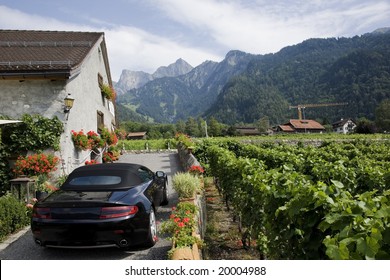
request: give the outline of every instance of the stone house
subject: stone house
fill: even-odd
[[[104,33],[96,32],[31,31],[20,30],[0,30],[0,115],[6,116],[13,119],[18,119],[24,114],[39,114],[50,119],[56,115],[64,124],[64,130],[60,141],[61,151],[56,154],[63,160],[60,169],[67,174],[90,158],[96,156],[89,151],[79,151],[75,148],[71,139],[71,130],[78,131],[82,130],[86,133],[91,130],[97,132],[104,127],[112,131],[116,128],[115,105],[114,101],[105,97],[103,93],[103,86],[112,87],[112,82]],[[74,100],[73,106],[69,111],[65,110],[64,99],[68,97]],[[100,156],[101,151],[95,151]]]
[[[333,123],[332,126],[333,127],[333,131],[337,133],[344,133],[342,134],[352,133],[356,127],[356,123],[351,119],[342,119],[338,121]]]

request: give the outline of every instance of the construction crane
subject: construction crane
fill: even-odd
[[[328,103],[310,104],[306,104],[289,106],[289,109],[297,108],[298,110],[298,116],[299,120],[305,119],[304,109],[306,108],[313,107],[322,107],[333,106],[346,105],[349,103],[344,102],[342,103]]]

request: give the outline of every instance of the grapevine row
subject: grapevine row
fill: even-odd
[[[237,142],[226,141],[217,143],[205,143],[199,151],[200,160],[208,167],[208,173],[218,179],[219,188],[241,218],[242,225],[256,238],[260,250],[268,259],[390,259],[390,187],[389,142],[361,143],[329,143],[321,147],[266,144],[258,146],[241,144]]]

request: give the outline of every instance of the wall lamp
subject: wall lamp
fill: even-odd
[[[69,113],[70,109],[73,107],[74,101],[75,100],[71,95],[70,93],[69,93],[64,100],[65,107],[64,108],[64,113]]]

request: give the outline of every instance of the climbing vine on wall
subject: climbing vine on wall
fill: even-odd
[[[0,195],[6,191],[9,186],[9,180],[11,172],[8,162],[9,157],[14,156],[25,155],[28,151],[32,151],[36,153],[42,152],[43,150],[51,148],[58,151],[60,147],[60,137],[63,131],[63,124],[57,117],[47,118],[40,115],[32,115],[24,114],[21,119],[21,123],[10,125],[2,128],[1,136],[0,159]]]
[[[20,154],[29,151],[40,152],[45,149],[52,148],[55,150],[59,150],[60,137],[63,131],[63,124],[56,116],[50,119],[39,115],[32,115],[24,114],[21,119],[22,123],[7,127],[3,130],[2,141],[7,148],[8,151],[13,154]]]

